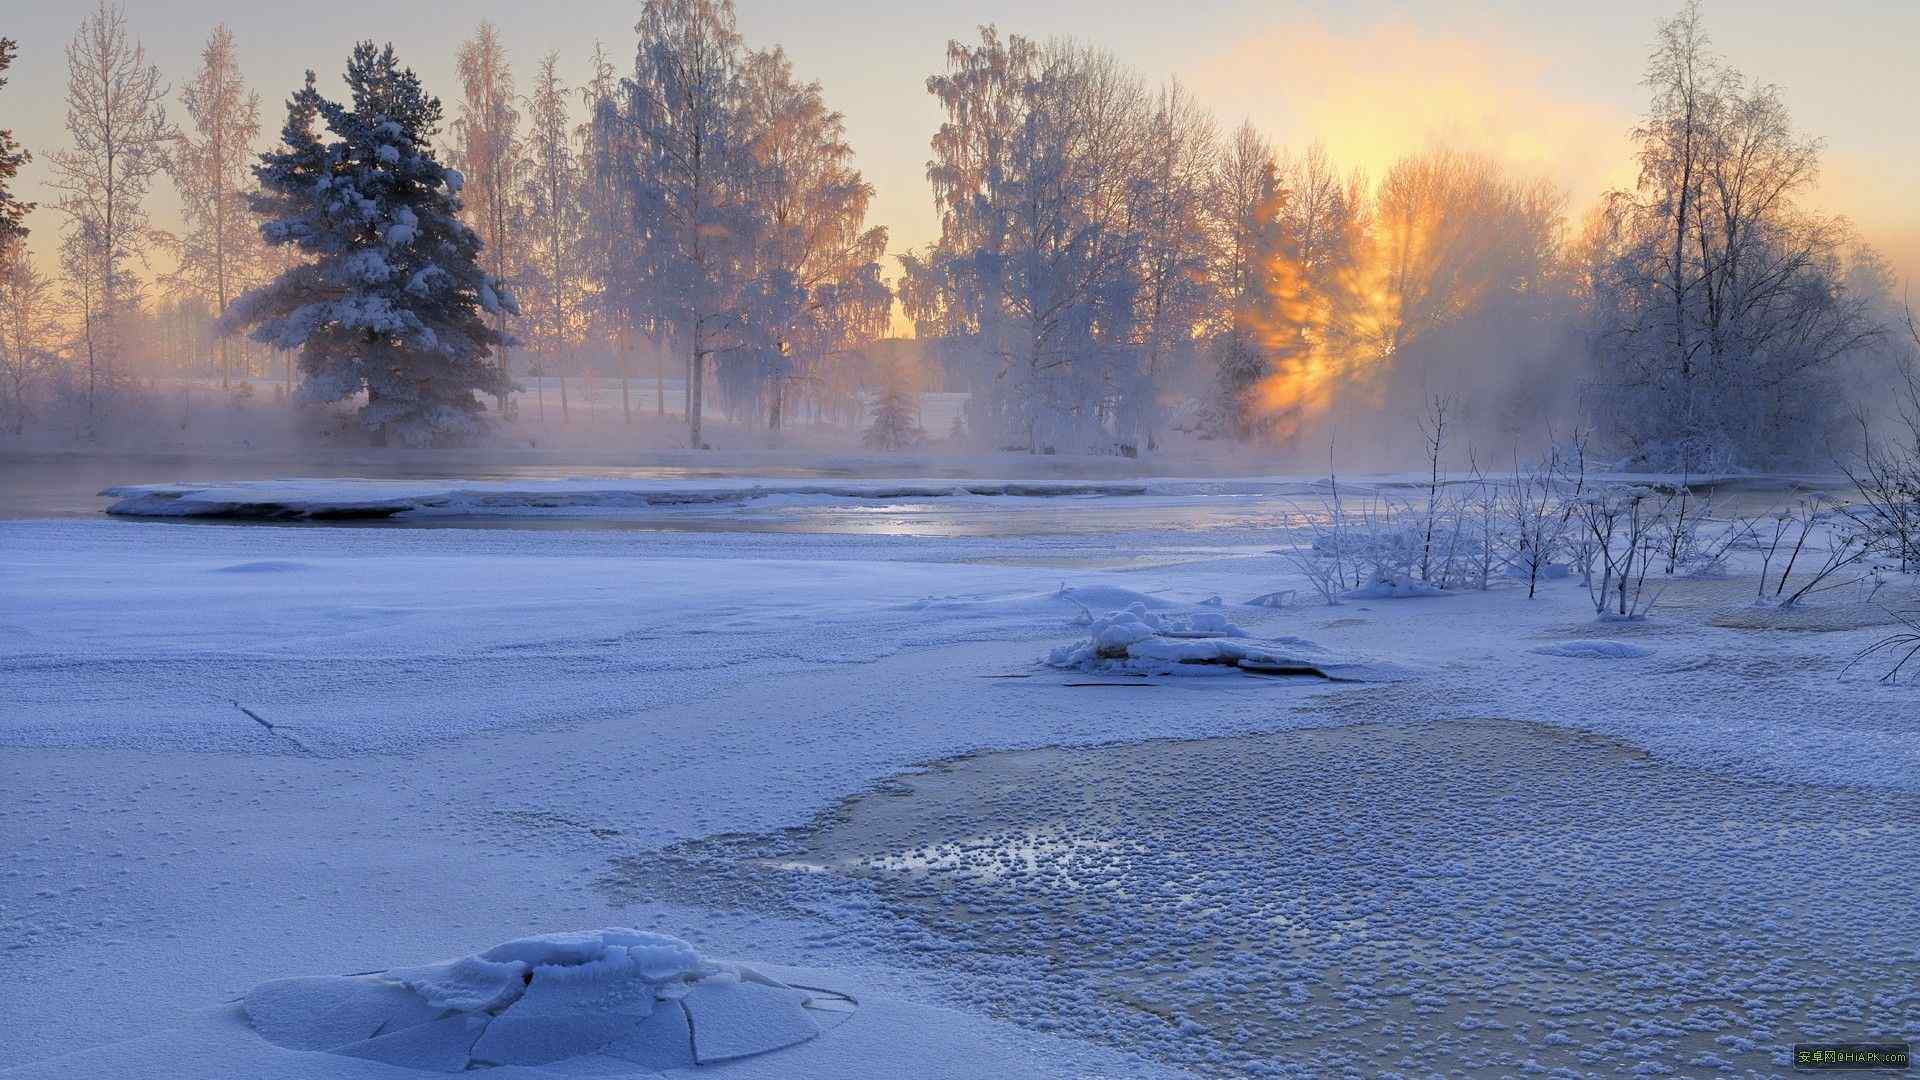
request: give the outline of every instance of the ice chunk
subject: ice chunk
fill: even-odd
[[[385,1033],[373,1038],[337,1048],[335,1053],[418,1070],[449,1073],[466,1071],[473,1058],[472,1047],[489,1025],[484,1015],[462,1013],[438,1020]]]
[[[275,1043],[300,1050],[324,1050],[423,1070],[460,1071],[475,1067],[542,1067],[568,1061],[589,1069],[627,1061],[650,1068],[674,1068],[766,1052],[810,1038],[820,1030],[804,1009],[810,995],[750,969],[703,959],[687,942],[667,935],[622,928],[518,938],[472,956],[364,976],[292,979],[262,985],[244,1002],[257,1032]]]
[[[810,995],[802,990],[731,979],[715,979],[696,984],[682,1000],[691,1022],[694,1055],[701,1065],[768,1052],[813,1038],[820,1030],[804,1006]]]
[[[1198,612],[1186,617],[1158,614],[1138,605],[1090,620],[1088,640],[1051,649],[1044,662],[1053,667],[1087,671],[1115,671],[1136,674],[1198,674],[1209,670],[1236,669],[1264,674],[1309,675],[1340,681],[1395,681],[1412,673],[1395,665],[1332,658],[1315,643],[1291,636],[1255,642],[1218,612]]]
[[[476,1012],[495,1009],[514,1001],[525,988],[529,965],[517,960],[495,961],[483,955],[465,957],[443,963],[389,971],[387,976],[404,984],[436,1008]]]
[[[298,1050],[326,1050],[365,1040],[379,1033],[421,1024],[433,1019],[439,1012],[402,984],[369,977],[305,977],[276,980],[253,988],[241,1002],[252,1026],[271,1042]]]
[[[659,1001],[650,1015],[641,1020],[622,1037],[600,1050],[601,1054],[627,1061],[646,1068],[662,1070],[689,1067],[696,1064],[693,1049],[692,1034],[686,1011],[680,1001]]]
[[[524,994],[492,1022],[471,1053],[476,1060],[497,1064],[537,1065],[600,1049],[631,1033],[637,1024],[654,1012],[657,982],[643,974],[644,948],[637,957],[618,947],[580,963],[564,962],[535,967]]]

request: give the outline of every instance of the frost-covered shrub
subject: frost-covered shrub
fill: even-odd
[[[1889,669],[1881,675],[1881,680],[1890,683],[1897,682],[1901,670],[1920,653],[1920,610],[1907,610],[1894,613],[1905,629],[1886,636],[1865,648],[1848,663],[1849,668],[1876,656],[1887,655],[1899,657]]]
[[[1569,509],[1556,492],[1556,477],[1559,471],[1559,457],[1556,451],[1546,462],[1529,469],[1515,468],[1511,482],[1498,493],[1497,513],[1502,527],[1491,536],[1506,572],[1527,582],[1529,599],[1535,595],[1540,579],[1551,576],[1565,552],[1572,525]]]
[[[1378,498],[1353,505],[1332,497],[1317,513],[1289,517],[1289,527],[1307,532],[1307,544],[1284,552],[1287,558],[1325,603],[1334,604],[1344,597],[1405,597],[1470,587],[1485,587],[1498,560],[1497,545],[1505,527],[1492,512],[1492,490],[1481,488],[1479,502],[1447,496],[1430,509]]]
[[[1659,589],[1649,591],[1646,584],[1650,564],[1659,556],[1661,529],[1666,526],[1672,498],[1643,485],[1610,484],[1588,493],[1576,501],[1574,513],[1591,543],[1590,551],[1600,576],[1588,571],[1587,582],[1597,615],[1625,619],[1642,618],[1658,600]]]
[[[1875,443],[1863,419],[1862,428],[1868,446],[1857,463],[1840,462],[1840,467],[1855,488],[1859,501],[1854,510],[1856,519],[1869,531],[1874,554],[1889,561],[1900,573],[1920,572],[1920,373],[1909,373],[1904,401],[1897,404],[1905,429],[1899,437]],[[1920,347],[1920,332],[1916,332],[1916,345]]]
[[[1787,508],[1774,513],[1757,533],[1761,542],[1762,565],[1757,600],[1789,608],[1811,594],[1845,586],[1860,581],[1862,576],[1848,571],[1872,555],[1880,542],[1872,516],[1841,504],[1815,491]],[[1784,556],[1784,563],[1769,592],[1770,571],[1777,557]],[[1793,578],[1797,567],[1802,573],[1798,579]]]
[[[1920,458],[1905,461],[1889,460],[1869,465],[1854,478],[1862,503],[1859,513],[1861,523],[1869,528],[1875,553],[1889,560],[1902,573],[1920,572]]]

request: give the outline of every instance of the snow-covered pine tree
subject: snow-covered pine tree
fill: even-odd
[[[28,230],[22,222],[34,205],[21,202],[10,193],[8,185],[15,177],[21,165],[31,161],[31,156],[15,141],[11,130],[0,128],[0,249],[25,236]],[[8,83],[3,74],[11,64],[18,47],[12,39],[0,38],[0,88]]]
[[[897,356],[882,361],[880,372],[880,396],[874,405],[872,422],[862,438],[865,446],[871,449],[891,451],[913,448],[924,443],[927,436],[918,423],[918,396],[913,389],[913,380],[904,363]]]
[[[912,448],[925,441],[925,433],[917,424],[915,403],[911,395],[902,388],[890,386],[875,404],[872,423],[864,434],[863,441],[867,448],[890,451]]]
[[[425,93],[412,70],[401,68],[392,48],[357,44],[345,72],[353,103],[350,109],[319,94],[312,71],[289,102],[282,147],[264,154],[254,170],[262,190],[249,198],[269,245],[295,244],[306,260],[236,301],[224,322],[228,333],[248,329],[254,339],[278,348],[300,350],[303,401],[338,402],[366,392],[360,422],[378,438],[419,445],[471,435],[482,425],[480,393],[499,395],[511,389],[511,381],[490,355],[507,340],[483,320],[483,314],[519,313],[510,291],[480,268],[480,239],[459,220],[461,175],[438,162],[429,145],[442,114],[440,101]],[[315,122],[323,120],[334,138],[322,139]]]

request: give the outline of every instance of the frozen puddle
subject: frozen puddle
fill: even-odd
[[[1920,850],[1920,798],[1865,790],[1771,785],[1660,764],[1611,741],[1531,724],[1464,721],[1306,730],[1247,738],[974,755],[904,777],[789,836],[705,841],[655,858],[622,861],[606,885],[618,897],[699,902],[717,887],[793,914],[829,912],[835,932],[962,975],[958,985],[999,1016],[1130,1048],[1218,1076],[1783,1075],[1792,1042],[1920,1036],[1920,918],[1913,853]]]

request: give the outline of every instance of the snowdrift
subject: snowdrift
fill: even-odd
[[[1050,667],[1079,671],[1149,675],[1196,674],[1224,668],[1265,675],[1310,675],[1334,681],[1395,681],[1412,673],[1396,665],[1335,657],[1313,642],[1293,637],[1255,640],[1219,612],[1203,611],[1184,616],[1158,614],[1139,602],[1124,609],[1087,620],[1088,640],[1052,649],[1043,662]]]
[[[741,965],[705,960],[686,942],[665,934],[611,928],[516,939],[484,952],[440,963],[351,976],[280,979],[254,988],[241,1003],[250,1025],[265,1039],[287,1049],[324,1052],[431,1072],[458,1072],[502,1066],[543,1066],[587,1056],[646,1069],[688,1068],[762,1054],[810,1040],[853,1007],[842,995],[790,986]]]

